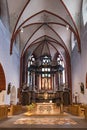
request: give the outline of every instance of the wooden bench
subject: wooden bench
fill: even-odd
[[[85,118],[87,121],[87,105],[85,108]]]
[[[8,107],[8,115],[14,115],[22,113],[22,106],[20,105],[10,105],[12,106]]]
[[[72,115],[79,116],[85,116],[85,108],[80,106],[81,105],[76,104],[78,105],[70,105],[69,107],[69,111]]]
[[[8,106],[2,105],[4,106],[0,106],[0,120],[3,119],[4,119],[8,117]]]

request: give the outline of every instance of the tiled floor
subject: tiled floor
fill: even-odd
[[[84,118],[73,116],[68,114],[68,116],[57,116],[59,115],[55,116],[28,116],[30,117],[23,115],[25,114],[20,114],[20,115],[9,117],[9,118],[2,121],[0,121],[0,128],[87,128],[87,122]]]

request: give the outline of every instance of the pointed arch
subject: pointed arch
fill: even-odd
[[[0,91],[7,89],[6,88],[6,80],[4,70],[0,62]]]

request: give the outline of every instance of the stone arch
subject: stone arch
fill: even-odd
[[[0,91],[5,90],[6,90],[6,80],[4,71],[2,66],[0,62]]]
[[[11,91],[10,100],[10,104],[16,104],[16,87],[14,86],[12,86]]]

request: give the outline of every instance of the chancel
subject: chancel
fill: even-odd
[[[14,0],[0,0],[0,121],[0,128],[12,128],[10,127],[19,128],[54,128],[76,128],[87,127],[87,70],[87,0],[69,0],[17,0],[17,4]]]
[[[40,57],[34,57],[34,54],[33,55],[29,57],[28,64],[28,70],[27,68],[28,77],[26,78],[28,78],[27,82],[28,80],[27,84],[30,91],[28,91],[29,93],[32,89],[32,93],[33,93],[37,96],[33,99],[35,99],[35,102],[42,102],[40,101],[45,102],[43,101],[48,102],[51,100],[53,100],[53,102],[57,102],[55,101],[57,100],[56,93],[60,93],[60,89],[62,91],[64,91],[62,87],[61,89],[60,87],[63,83],[64,80],[65,82],[65,71],[63,74],[64,68],[64,62],[62,58],[62,56],[58,55],[57,59],[54,62],[52,59],[51,55],[52,54],[48,55],[49,53],[48,49],[46,52],[42,50],[43,53],[42,53]],[[56,82],[56,86],[55,83],[55,77],[59,79]],[[34,81],[31,81],[34,79],[35,80],[35,84]],[[37,89],[35,91],[35,85]],[[47,44],[46,42],[45,40],[45,44]],[[33,52],[35,53],[37,52]]]

